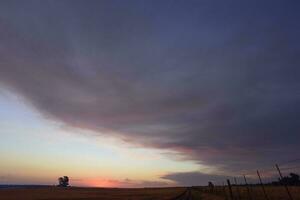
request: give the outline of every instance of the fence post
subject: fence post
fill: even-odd
[[[266,200],[270,200],[269,199],[266,192],[263,182],[262,182],[260,174],[258,170],[257,169],[257,174],[259,178],[261,186],[262,186],[263,192]]]
[[[229,179],[227,179],[227,183],[229,188],[229,192],[231,200],[234,200],[234,196],[233,195],[231,184]]]
[[[225,200],[229,200],[228,199],[226,191],[226,188],[224,182],[223,183],[223,192],[225,199]]]
[[[241,195],[237,181],[237,180],[234,176],[234,179],[237,191],[238,196],[238,200],[241,200]]]
[[[286,190],[290,200],[293,200],[292,196],[288,188],[287,184],[283,182],[282,184],[283,184]],[[275,165],[278,171],[280,178],[283,179],[283,178],[282,174],[278,165],[277,164]]]
[[[247,188],[248,198],[250,200],[252,200],[252,197],[249,186],[247,182],[246,176],[244,174],[244,180]]]

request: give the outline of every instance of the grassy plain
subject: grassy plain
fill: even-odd
[[[66,188],[50,187],[45,188],[17,189],[0,189],[0,200],[148,200],[152,199],[159,200],[169,200],[177,196],[185,190],[185,188],[143,188],[139,189],[101,188],[78,188],[74,187]]]
[[[286,190],[283,186],[264,186],[266,191],[267,197],[270,200],[289,200],[289,197]],[[209,191],[208,187],[196,187],[195,190],[199,190],[201,194],[203,196],[199,199],[203,199],[207,200],[209,199],[214,200],[225,199],[224,191],[224,187],[220,187],[216,186],[214,191],[213,194],[207,191]],[[250,200],[248,192],[247,187],[243,186],[233,186],[232,189],[233,195],[235,199],[240,200]],[[266,200],[262,187],[257,185],[258,186],[249,186],[250,194],[253,200]],[[294,187],[289,186],[288,188],[292,196],[293,200],[300,200],[300,186],[292,186]],[[230,200],[230,196],[228,187],[226,187],[225,191],[228,198]],[[206,191],[207,192],[201,192],[202,191]]]
[[[150,188],[132,189],[110,188],[83,188],[71,187],[67,188],[47,187],[46,188],[8,189],[0,189],[0,200],[171,200],[183,193],[187,189],[182,187],[172,188]],[[215,187],[215,192],[213,193],[207,192],[208,188],[204,187],[194,187],[190,190],[191,194],[189,199],[183,198],[181,199],[190,200],[225,200],[224,191],[222,187]],[[268,197],[269,200],[289,200],[285,188],[278,186],[265,186]],[[243,186],[233,186],[233,192],[235,200],[249,200],[247,188]],[[265,199],[261,186],[252,186],[250,188],[252,200],[265,200]],[[300,187],[289,187],[294,200],[300,200]],[[230,200],[228,188],[226,190],[228,200]]]

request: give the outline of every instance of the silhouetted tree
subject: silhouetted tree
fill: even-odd
[[[67,187],[69,184],[69,180],[68,176],[62,176],[64,177],[59,177],[58,180],[59,184],[57,185],[60,187]]]
[[[290,176],[283,177],[282,179],[279,179],[279,184],[291,185],[292,186],[300,185],[300,179],[299,175],[294,173],[291,173],[289,174]]]

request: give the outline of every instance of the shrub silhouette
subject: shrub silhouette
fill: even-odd
[[[282,184],[289,185],[293,186],[300,185],[300,180],[299,175],[294,173],[291,173],[289,174],[290,176],[283,177],[282,179],[279,179],[279,183]]]

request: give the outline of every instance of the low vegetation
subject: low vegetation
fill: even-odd
[[[66,187],[48,187],[42,188],[10,189],[0,189],[0,200],[77,200],[149,200],[231,200],[228,189],[225,190],[227,198],[225,196],[224,189],[221,187],[215,186],[215,190],[213,193],[209,191],[209,187],[192,187],[190,190],[190,195],[179,195],[186,191],[186,188],[181,187],[175,188],[151,188],[131,189],[109,188],[88,188]],[[269,186],[264,186],[269,200],[289,200],[285,188],[281,186]],[[248,192],[245,186],[232,186],[234,200],[249,200]],[[265,200],[264,194],[260,186],[251,186],[251,190],[252,200]],[[293,186],[289,188],[293,197],[293,200],[300,200],[300,186]]]
[[[152,188],[130,189],[123,189],[115,188],[117,189],[99,188],[86,188],[66,187],[68,188],[60,187],[47,187],[49,188],[26,189],[4,189],[0,190],[0,200],[63,200],[94,200],[98,199],[105,200],[148,200],[152,199],[159,200],[168,200],[172,199],[177,196],[181,193],[185,191],[185,188]]]

